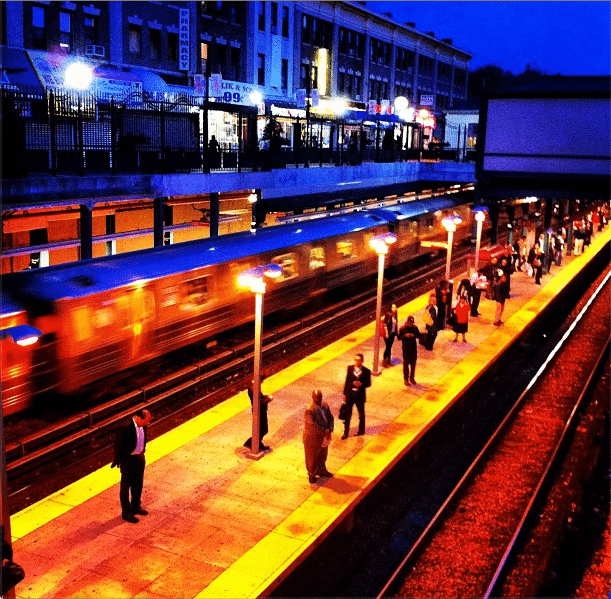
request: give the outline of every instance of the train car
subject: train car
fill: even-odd
[[[398,266],[424,253],[431,253],[427,246],[434,243],[443,244],[447,242],[447,233],[442,224],[443,217],[458,216],[463,220],[457,227],[454,237],[454,243],[459,243],[465,240],[470,236],[472,215],[471,206],[458,200],[442,198],[419,200],[397,204],[377,210],[395,224],[390,226],[397,236],[397,242],[391,247],[388,260],[388,266]]]
[[[214,336],[254,318],[254,297],[250,291],[238,288],[238,273],[263,264],[275,263],[282,267],[282,275],[267,284],[265,313],[290,308],[323,292],[375,275],[377,262],[368,242],[374,235],[396,229],[400,240],[415,226],[417,236],[444,235],[438,231],[441,215],[461,210],[459,200],[443,204],[438,199],[421,202],[402,211],[372,210],[162,247],[10,274],[3,277],[3,295],[19,301],[27,312],[28,323],[41,331],[40,347],[35,350],[32,391],[55,389],[63,394],[70,394],[93,382],[171,351]],[[412,246],[406,257],[418,252],[419,242],[415,243],[411,236]]]
[[[37,342],[40,336],[40,331],[28,325],[28,316],[24,308],[19,306],[8,297],[3,296],[0,308],[0,335],[2,391],[2,414],[7,415],[17,412],[29,403],[32,395],[31,382],[31,377],[33,358],[33,344]]]

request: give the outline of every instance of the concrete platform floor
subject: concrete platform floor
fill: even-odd
[[[308,483],[302,442],[303,412],[313,389],[320,388],[337,418],[346,368],[357,351],[364,353],[366,366],[372,365],[374,327],[372,323],[264,381],[263,391],[275,395],[269,409],[270,432],[264,441],[273,449],[259,461],[248,460],[242,442],[250,436],[251,410],[245,391],[148,444],[143,504],[151,513],[135,525],[121,521],[117,469],[103,468],[12,517],[14,559],[24,567],[27,577],[16,589],[17,597],[165,598],[184,597],[244,597],[265,595],[329,533],[389,468],[409,450],[458,395],[465,392],[484,367],[495,360],[541,309],[611,237],[608,229],[597,236],[584,255],[565,259],[562,268],[553,268],[540,287],[523,273],[515,273],[501,328],[493,326],[495,303],[482,298],[479,317],[470,320],[467,343],[451,343],[455,335],[449,329],[440,333],[432,353],[420,347],[415,386],[404,387],[399,342],[393,348],[393,366],[375,378],[368,394],[366,435],[341,441],[341,422],[337,420],[326,466],[336,475],[313,484]],[[399,307],[400,322],[413,313],[420,330],[428,294]],[[357,417],[355,410],[351,430],[356,431]]]

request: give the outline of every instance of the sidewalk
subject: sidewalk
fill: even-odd
[[[247,459],[243,441],[250,436],[251,417],[250,404],[245,391],[149,443],[142,505],[151,512],[136,525],[121,521],[117,470],[107,466],[12,517],[15,560],[25,568],[26,578],[16,589],[17,597],[239,597],[263,595],[310,553],[354,506],[473,382],[484,367],[498,358],[510,343],[611,236],[609,229],[598,235],[584,256],[565,258],[562,268],[553,268],[540,287],[523,273],[513,275],[510,300],[506,303],[503,327],[493,327],[495,303],[482,298],[479,317],[470,321],[467,343],[451,343],[455,335],[449,329],[439,334],[432,353],[420,347],[415,386],[405,387],[403,381],[399,342],[393,346],[393,367],[384,370],[368,390],[366,435],[340,440],[342,423],[336,420],[327,466],[336,476],[309,485],[302,446],[303,413],[313,388],[320,388],[337,418],[346,369],[357,351],[365,354],[365,364],[371,368],[374,324],[372,323],[266,380],[262,390],[275,396],[269,408],[270,433],[264,439],[273,450],[258,462]],[[409,314],[414,314],[420,330],[428,294],[398,308],[401,325]],[[353,413],[352,432],[356,430],[358,418]]]

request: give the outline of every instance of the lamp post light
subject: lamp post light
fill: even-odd
[[[282,267],[277,264],[269,264],[244,271],[238,275],[238,286],[250,289],[255,295],[255,326],[253,391],[252,414],[252,435],[251,450],[247,456],[257,460],[264,454],[259,450],[260,442],[260,395],[261,373],[261,340],[263,313],[263,298],[267,287],[263,277],[276,278],[282,274]]]
[[[448,282],[450,281],[450,273],[451,259],[453,239],[454,232],[456,231],[456,226],[462,222],[461,216],[455,215],[445,217],[441,220],[444,227],[448,233],[447,250],[447,256],[445,277]]]
[[[343,148],[345,140],[344,137],[344,125],[343,116],[346,110],[347,104],[346,100],[341,98],[336,98],[333,103],[333,110],[335,114],[338,118],[341,125],[341,143],[339,143],[340,157],[339,162],[340,166],[343,166]],[[338,140],[340,132],[338,128]]]
[[[81,172],[84,173],[85,167],[85,154],[83,138],[82,95],[84,91],[88,90],[91,84],[92,78],[92,70],[90,66],[82,62],[77,61],[70,64],[66,69],[64,76],[64,86],[75,91],[78,99],[77,120],[77,136],[78,150],[81,156],[81,165],[80,163]]]
[[[476,245],[475,258],[474,269],[477,273],[479,266],[479,256],[483,223],[485,221],[487,208],[483,207],[474,208],[476,223],[477,221],[476,240]]]
[[[397,238],[394,233],[385,233],[374,236],[369,242],[370,247],[375,250],[378,256],[378,277],[377,290],[376,317],[374,337],[374,355],[373,368],[372,372],[376,376],[380,374],[379,367],[379,325],[381,318],[382,296],[385,255],[388,253],[389,245],[395,243]]]

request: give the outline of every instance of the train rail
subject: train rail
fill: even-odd
[[[237,342],[234,337],[231,341],[225,340],[214,354],[177,369],[160,378],[152,376],[149,381],[117,397],[113,397],[78,413],[24,435],[7,432],[6,455],[12,509],[22,507],[47,493],[37,488],[50,486],[40,479],[49,477],[45,472],[65,469],[64,456],[73,456],[76,451],[81,456],[104,451],[110,447],[112,433],[138,407],[145,406],[155,412],[155,422],[150,426],[152,438],[168,430],[183,413],[192,415],[210,408],[245,386],[253,365],[253,341]],[[280,369],[298,359],[306,348],[310,351],[346,334],[350,328],[355,329],[370,321],[375,316],[375,290],[373,284],[371,289],[342,301],[311,311],[299,320],[281,324],[263,334],[263,361]],[[387,282],[385,286],[385,299],[388,303],[418,296],[443,276],[445,257]],[[458,268],[471,248],[454,249],[453,272],[457,274],[463,269]],[[74,466],[75,458],[70,457],[70,467]],[[50,469],[46,466],[52,462],[55,467]]]
[[[475,596],[506,596],[503,585],[510,575],[544,495],[548,491],[557,463],[573,434],[583,406],[589,400],[601,364],[607,364],[609,348],[608,308],[610,301],[609,268],[582,310],[518,399],[515,404],[416,541],[378,596],[420,597]],[[513,578],[510,588],[515,590],[518,583]],[[534,576],[531,568],[527,575]]]

